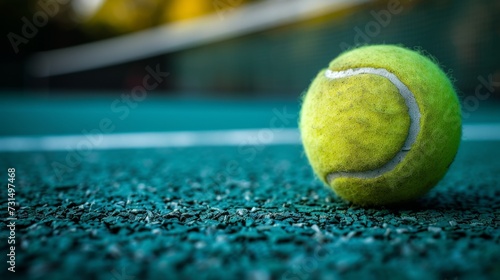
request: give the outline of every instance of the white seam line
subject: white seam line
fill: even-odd
[[[420,130],[420,118],[421,116],[417,102],[413,94],[406,85],[399,80],[397,76],[385,69],[367,68],[358,68],[341,71],[333,71],[329,69],[325,72],[325,77],[332,79],[336,79],[349,77],[361,74],[371,74],[383,77],[389,80],[398,90],[400,94],[404,99],[407,107],[410,118],[410,125],[407,137],[400,151],[389,161],[382,166],[376,169],[356,172],[332,172],[327,175],[327,181],[330,183],[337,178],[342,177],[369,178],[374,178],[391,171],[404,159],[407,153],[415,142]]]

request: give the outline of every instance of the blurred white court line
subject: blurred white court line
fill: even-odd
[[[127,133],[95,135],[91,136],[81,135],[66,135],[15,137],[0,137],[0,152],[47,151],[90,150],[128,149],[151,148],[186,147],[221,146],[238,146],[275,145],[301,145],[300,134],[297,128],[279,129],[272,129],[265,128],[261,129],[231,130],[209,131],[189,131],[167,132]],[[468,124],[463,126],[463,141],[500,141],[500,123],[487,123],[483,124]]]

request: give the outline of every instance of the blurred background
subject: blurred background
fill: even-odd
[[[411,48],[420,48],[433,55],[456,80],[456,85],[461,95],[474,95],[477,86],[488,82],[489,98],[498,98],[500,90],[500,2],[496,0],[464,0],[362,1],[229,0],[32,0],[20,1],[6,0],[1,2],[3,43],[0,60],[0,90],[6,95],[70,95],[75,93],[86,95],[99,95],[129,91],[142,82],[147,66],[168,72],[168,78],[152,90],[158,95],[207,98],[216,97],[274,98],[297,99],[318,71],[345,49],[361,44],[401,44]]]

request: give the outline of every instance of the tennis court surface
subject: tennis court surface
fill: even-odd
[[[342,201],[313,176],[295,129],[298,104],[290,102],[211,102],[203,104],[165,100],[144,101],[123,123],[106,114],[110,100],[95,100],[82,109],[81,101],[52,100],[31,117],[25,114],[25,108],[41,104],[42,100],[24,101],[9,110],[12,120],[7,128],[27,127],[27,122],[43,122],[51,137],[36,132],[36,124],[31,135],[18,132],[16,142],[5,142],[12,137],[2,136],[1,171],[7,186],[7,168],[15,168],[16,275],[2,269],[2,279],[67,279],[69,274],[74,279],[356,279],[382,278],[403,279],[494,279],[500,275],[500,230],[499,140],[497,134],[484,124],[498,117],[491,106],[483,106],[464,127],[464,139],[456,159],[445,178],[431,192],[414,203],[395,208],[361,208]],[[117,133],[97,135],[103,141],[89,149],[73,149],[88,137],[76,130],[85,127],[91,131],[103,114],[114,120]],[[177,113],[184,126],[192,129],[183,133],[163,127]],[[161,142],[163,137],[184,139],[181,146],[174,140]],[[197,112],[187,118],[179,112]],[[35,139],[37,144],[46,141],[45,146],[29,145]],[[24,151],[15,145],[25,140]],[[121,126],[138,132],[118,131]],[[0,211],[3,217],[9,216],[5,207]],[[268,123],[279,116],[273,128]],[[80,117],[80,112],[86,112],[87,120]],[[9,249],[3,241],[2,251]]]

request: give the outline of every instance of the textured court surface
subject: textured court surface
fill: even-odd
[[[432,192],[412,205],[397,209],[365,209],[344,204],[314,178],[300,146],[278,146],[124,150],[93,152],[75,170],[67,170],[59,182],[51,166],[54,161],[64,162],[65,152],[43,153],[1,153],[1,170],[11,167],[17,168],[18,244],[16,274],[7,274],[5,261],[0,275],[2,279],[260,279],[500,279],[500,183],[499,142],[463,142],[457,158],[446,177]],[[6,207],[1,207],[0,216],[6,217]],[[6,252],[6,242],[0,242],[2,252]],[[4,226],[1,235],[6,236]]]

